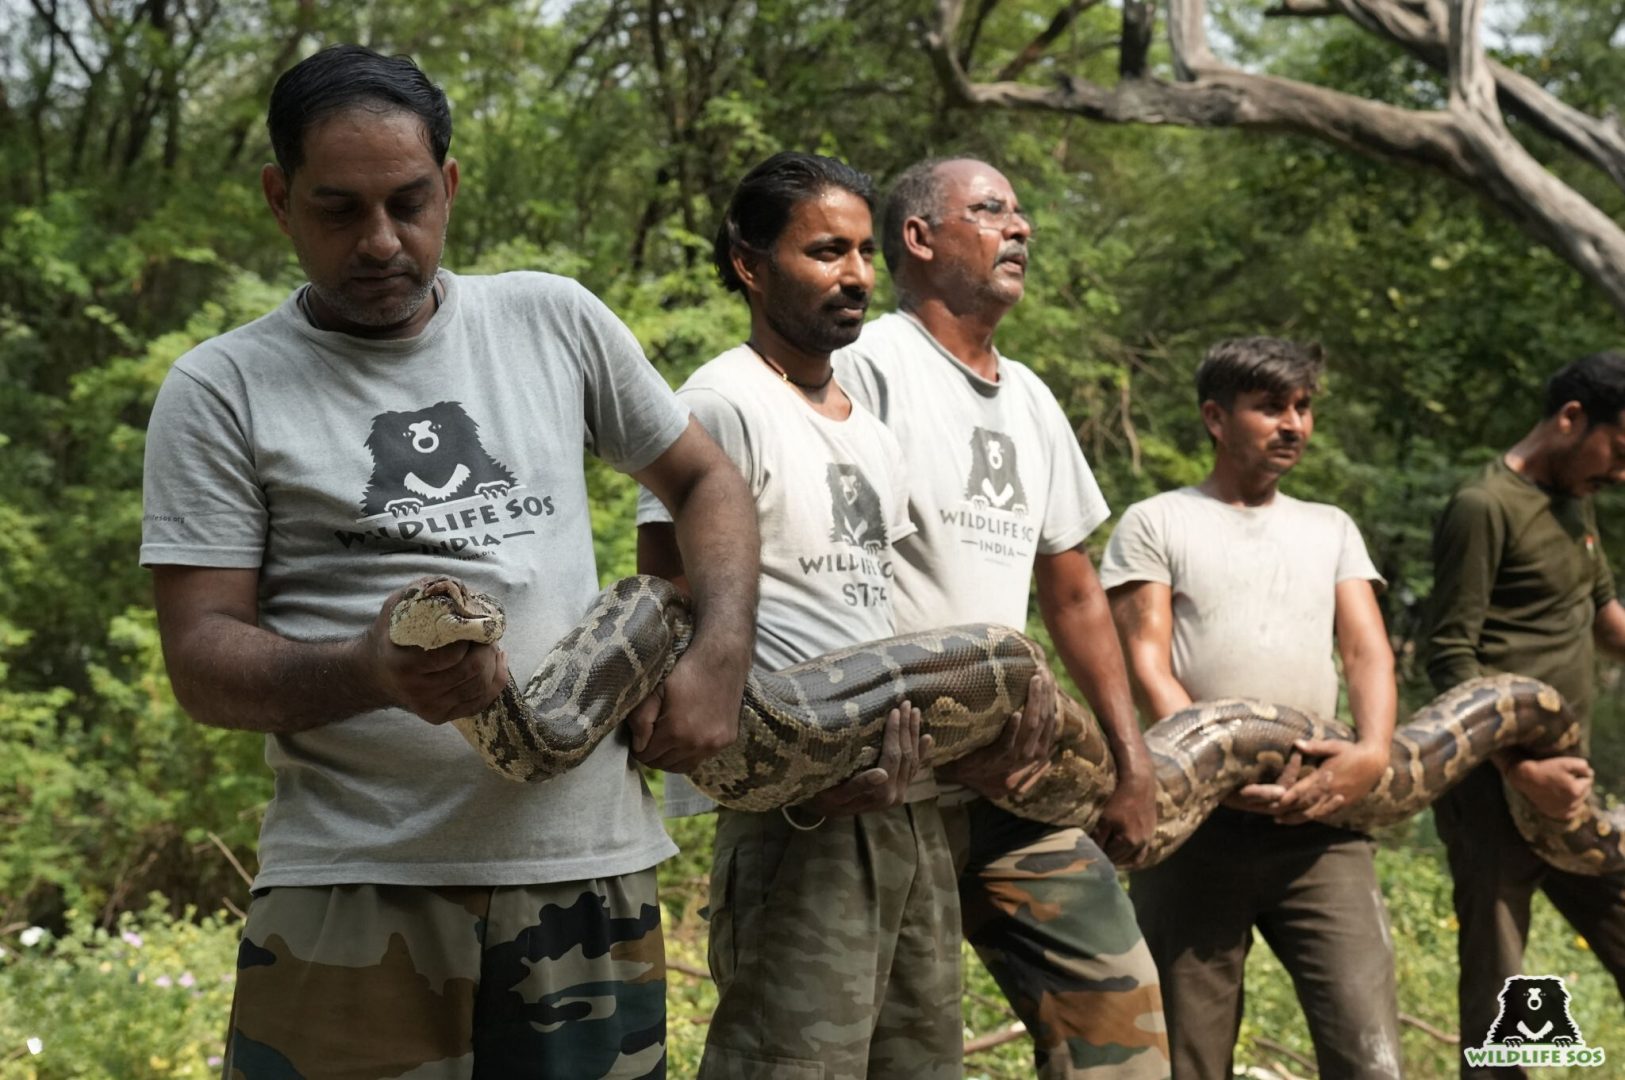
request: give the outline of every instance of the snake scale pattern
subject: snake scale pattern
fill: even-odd
[[[905,697],[921,709],[941,763],[990,743],[1023,700],[1030,676],[1045,659],[1038,645],[1008,627],[973,625],[903,636],[841,650],[775,673],[754,672],[748,679],[737,741],[690,774],[696,785],[724,806],[758,812],[797,802],[842,781],[877,760],[886,713]],[[614,583],[544,660],[522,691],[511,681],[496,703],[453,724],[492,767],[515,781],[543,781],[578,764],[662,681],[691,639],[689,604],[667,581],[635,576]],[[1389,768],[1371,794],[1325,820],[1364,831],[1392,825],[1420,811],[1496,750],[1517,747],[1537,756],[1575,752],[1581,734],[1557,692],[1537,680],[1505,675],[1470,681],[1432,701],[1395,733]],[[1132,868],[1153,865],[1179,847],[1221,800],[1245,784],[1274,779],[1298,738],[1352,739],[1349,729],[1288,708],[1239,699],[1198,703],[1157,723],[1145,734],[1156,768],[1158,823],[1154,839]],[[1092,827],[1116,783],[1113,761],[1101,729],[1084,707],[1063,695],[1064,729],[1049,770],[1023,794],[995,801],[1015,814],[1055,824]],[[500,604],[446,577],[413,586],[392,611],[390,638],[398,644],[432,648],[460,640],[494,643],[505,629]],[[1625,809],[1610,812],[1595,801],[1569,822],[1545,818],[1508,787],[1514,820],[1537,854],[1560,868],[1589,875],[1625,869]]]

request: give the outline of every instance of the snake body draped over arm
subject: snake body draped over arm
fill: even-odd
[[[801,801],[874,764],[888,711],[906,698],[920,708],[942,763],[991,742],[1024,698],[1030,675],[1045,661],[1041,647],[1013,629],[980,624],[907,635],[843,649],[775,673],[754,672],[747,683],[738,741],[694,770],[690,779],[723,806],[758,812]],[[581,762],[668,673],[692,634],[687,602],[668,582],[646,576],[615,582],[543,661],[523,689],[512,683],[486,711],[453,724],[492,767],[515,781],[543,781]],[[1425,706],[1395,732],[1389,768],[1369,795],[1322,820],[1364,832],[1393,824],[1421,811],[1495,751],[1516,747],[1537,757],[1576,751],[1580,730],[1556,691],[1533,679],[1504,675],[1466,682]],[[1177,849],[1223,798],[1246,784],[1274,779],[1298,739],[1353,739],[1350,729],[1280,706],[1240,699],[1198,703],[1158,722],[1145,735],[1156,766],[1158,821],[1155,837],[1133,869],[1153,865]],[[1063,695],[1064,729],[1048,771],[1026,791],[994,801],[1014,814],[1055,824],[1092,828],[1116,781],[1105,737],[1086,708]],[[1514,821],[1538,855],[1562,869],[1589,875],[1625,869],[1625,810],[1608,811],[1594,801],[1568,822],[1543,817],[1508,787]],[[434,648],[457,640],[496,641],[504,627],[498,602],[444,577],[417,586],[395,607],[390,634],[397,644]]]

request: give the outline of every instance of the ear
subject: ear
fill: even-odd
[[[267,164],[262,168],[261,177],[262,189],[265,199],[281,230],[286,234],[292,235],[289,223],[290,211],[290,184],[289,179],[280,167],[274,164]]]
[[[442,167],[442,174],[448,211],[454,203],[460,182],[460,171],[459,164],[456,159],[448,157]]]
[[[757,299],[761,297],[763,289],[762,281],[763,261],[767,256],[742,244],[736,244],[731,248],[730,257],[733,268],[749,296]]]
[[[1562,405],[1553,418],[1559,432],[1564,435],[1571,435],[1578,432],[1584,432],[1590,425],[1580,401],[1569,401]]]
[[[1223,429],[1223,425],[1228,413],[1215,401],[1210,399],[1201,403],[1200,410],[1204,426],[1212,439],[1217,443]]]
[[[929,263],[934,257],[934,252],[931,246],[932,227],[924,218],[916,216],[905,220],[902,230],[902,238],[904,246],[912,260]]]

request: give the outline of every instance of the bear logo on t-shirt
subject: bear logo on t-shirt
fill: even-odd
[[[885,517],[878,494],[855,465],[831,463],[828,467],[827,478],[831,499],[833,522],[830,539],[838,544],[843,542],[875,553],[887,545]]]
[[[979,507],[1022,513],[1027,512],[1027,500],[1016,465],[1016,450],[1013,439],[1003,433],[975,427],[971,436],[972,463],[965,493],[967,499]]]
[[[361,502],[366,517],[387,512],[398,518],[418,513],[424,506],[477,495],[499,497],[515,485],[514,473],[488,454],[479,440],[478,426],[457,401],[442,401],[424,409],[407,412],[385,412],[374,417],[365,445],[373,457],[373,472]]]
[[[1583,1041],[1569,1011],[1570,997],[1563,979],[1553,976],[1520,976],[1507,978],[1499,995],[1500,1008],[1485,1043],[1513,1047],[1527,1044],[1570,1045]]]

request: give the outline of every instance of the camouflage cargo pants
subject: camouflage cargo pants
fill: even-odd
[[[665,961],[654,869],[618,877],[527,887],[427,887],[359,885],[273,888],[253,900],[241,946],[224,1078],[230,1080],[545,1078],[564,1080],[663,1078],[665,1074]]]
[[[811,831],[794,830],[779,813],[719,812],[712,878],[709,959],[720,995],[698,1076],[705,1080],[958,1080],[962,1053],[958,914],[951,861],[935,799],[828,822]]]
[[[1165,1080],[1171,1072],[1157,971],[1111,862],[1080,829],[1048,826],[1018,818],[979,798],[942,809],[954,850],[965,935],[1034,1039],[1036,1075],[1044,1080]]]

